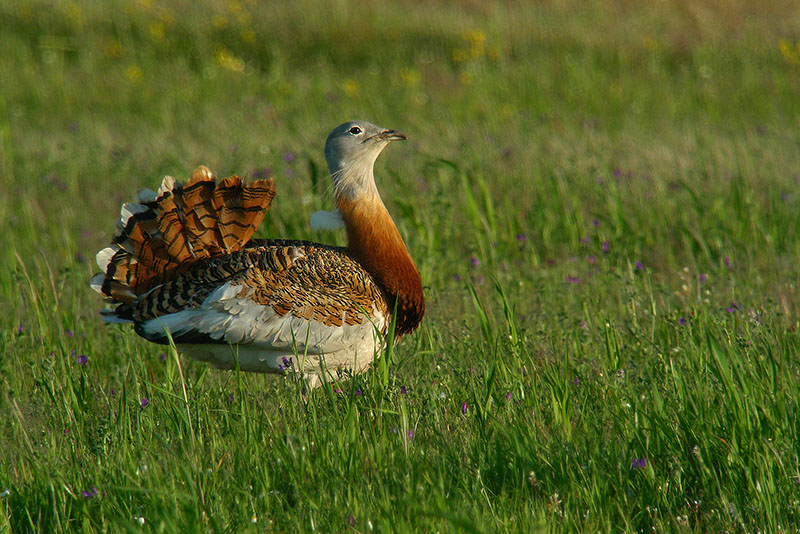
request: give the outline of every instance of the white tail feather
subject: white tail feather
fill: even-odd
[[[159,197],[163,194],[168,191],[172,191],[176,182],[175,178],[168,175],[164,177],[164,178],[160,187],[159,188],[157,193]]]
[[[120,249],[120,247],[116,245],[112,245],[101,250],[97,253],[96,258],[96,262],[99,268],[100,268],[104,275],[110,262],[112,258]]]

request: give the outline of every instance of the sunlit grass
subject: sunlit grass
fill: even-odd
[[[4,311],[0,325],[0,531],[482,532],[794,532],[800,523],[798,297],[800,242],[800,71],[792,2],[661,3],[557,2],[534,6],[430,2],[403,9],[381,1],[356,10],[344,2],[321,6],[305,1],[270,6],[248,1],[183,3],[134,0],[112,2],[20,2],[2,6],[0,117],[0,296]],[[200,163],[223,175],[276,176],[279,196],[258,234],[343,243],[344,235],[309,231],[309,214],[332,207],[321,145],[332,127],[354,117],[404,131],[410,142],[390,146],[377,165],[378,185],[424,277],[428,314],[419,331],[398,344],[389,362],[348,382],[318,389],[305,404],[300,384],[291,380],[216,371],[145,342],[128,329],[102,326],[88,281],[95,270],[93,256],[109,239],[122,202],[169,174],[184,178]]]

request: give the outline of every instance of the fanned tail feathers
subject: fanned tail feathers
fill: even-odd
[[[201,166],[194,170],[188,183],[184,185],[169,176],[165,177],[157,193],[146,189],[139,192],[136,202],[123,204],[113,244],[97,253],[96,261],[102,272],[93,277],[91,287],[115,303],[129,304],[154,287],[168,280],[200,260],[226,255],[243,248],[262,221],[275,195],[274,179],[254,181],[246,186],[238,176],[227,177],[218,183],[208,167]],[[103,314],[106,321],[119,321],[113,310],[105,310]]]

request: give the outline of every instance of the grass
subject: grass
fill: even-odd
[[[794,2],[679,2],[421,3],[403,9],[382,0],[354,9],[347,2],[321,6],[306,0],[277,7],[246,2],[28,2],[2,4],[0,119],[0,347],[0,531],[270,532],[800,532],[800,346],[798,335],[800,232],[800,36]],[[100,324],[100,301],[88,288],[95,252],[109,242],[120,204],[167,174],[185,178],[201,162],[222,174],[275,175],[280,195],[258,234],[343,243],[343,234],[311,234],[306,222],[313,211],[331,206],[321,144],[331,128],[349,118],[364,118],[408,133],[410,141],[389,148],[377,165],[378,184],[422,273],[429,312],[420,329],[397,345],[389,361],[335,389],[317,389],[305,404],[297,381],[213,370],[141,340],[129,329]]]

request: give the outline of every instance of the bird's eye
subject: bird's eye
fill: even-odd
[[[349,133],[353,135],[357,135],[361,133],[363,133],[362,132],[361,128],[357,126],[353,126],[353,127],[349,129]]]

